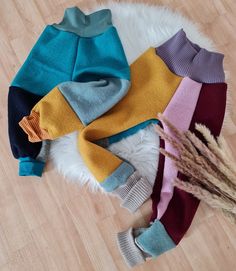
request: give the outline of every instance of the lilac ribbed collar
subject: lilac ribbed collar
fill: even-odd
[[[219,53],[209,51],[205,49],[200,47],[196,44],[192,43],[187,37],[185,32],[181,29],[172,37],[163,44],[156,48],[157,55],[161,57],[171,71],[183,77],[189,77],[192,79],[201,83],[219,83],[225,81],[225,76],[223,68],[223,61],[224,55]]]

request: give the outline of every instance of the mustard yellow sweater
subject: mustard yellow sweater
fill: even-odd
[[[30,141],[34,142],[49,139],[54,139],[75,131],[79,131],[78,143],[81,154],[87,166],[104,189],[109,192],[113,192],[123,199],[123,205],[132,211],[136,210],[145,199],[150,196],[152,189],[151,185],[139,175],[137,170],[131,165],[121,159],[98,144],[99,140],[110,137],[145,122],[149,120],[156,120],[158,112],[163,112],[168,104],[180,83],[183,78],[171,72],[160,57],[156,53],[154,48],[150,48],[135,61],[131,66],[131,86],[125,97],[106,113],[85,127],[65,99],[59,89],[60,86],[56,87],[37,104],[32,110],[30,116],[24,117],[19,124],[28,135]]]

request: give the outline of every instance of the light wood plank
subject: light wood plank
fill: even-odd
[[[133,215],[120,208],[118,200],[101,194],[92,194],[85,189],[66,182],[62,177],[58,175],[49,163],[47,171],[42,180],[38,181],[33,178],[18,178],[17,173],[17,162],[12,158],[7,137],[7,99],[8,87],[12,78],[24,60],[46,24],[60,20],[65,8],[69,6],[78,5],[82,8],[88,8],[96,4],[96,1],[56,0],[1,0],[0,13],[0,123],[1,130],[0,137],[0,271],[7,271],[45,270],[54,271],[82,270],[91,271],[122,271],[129,270],[121,257],[116,244],[115,235],[118,231],[126,229],[131,225],[140,226],[147,225],[151,205],[150,201],[145,204],[140,211]],[[179,246],[175,249],[155,260],[149,261],[145,264],[134,268],[133,270],[188,271],[235,270],[236,240],[236,227],[232,225],[219,213],[201,204],[190,230]],[[236,71],[236,2],[232,0],[191,0],[187,1],[183,0],[139,0],[143,2],[163,4],[182,13],[194,21],[198,22],[203,30],[216,44],[218,49],[225,54],[225,65],[231,76],[228,81],[231,92],[231,106],[235,107],[236,97],[234,75]],[[236,129],[228,130],[227,137],[236,158]],[[232,113],[232,121],[236,124],[236,112]]]

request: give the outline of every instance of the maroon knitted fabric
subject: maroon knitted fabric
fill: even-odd
[[[151,216],[150,221],[154,221],[157,217],[157,206],[160,200],[160,196],[162,187],[163,175],[164,169],[165,157],[163,154],[159,153],[159,158],[158,169],[154,185],[153,190],[151,197],[152,201],[152,208],[153,212]],[[164,140],[160,138],[160,148],[165,148],[165,144]],[[162,128],[161,122],[160,125]]]
[[[202,139],[199,133],[195,129],[195,123],[200,123],[207,126],[211,131],[214,136],[219,136],[223,122],[226,103],[226,98],[227,84],[223,83],[208,84],[204,82],[199,97],[190,126],[190,131],[195,132],[198,137]],[[164,226],[169,235],[176,244],[178,244],[190,226],[199,204],[199,200],[192,195],[175,187],[173,196],[165,213],[160,220]],[[152,197],[153,201],[153,213],[151,217],[151,221],[154,221],[157,216],[156,210],[159,199],[159,194],[161,187],[161,182],[162,178],[157,174]],[[178,177],[183,180],[187,181],[187,177],[179,172]],[[164,161],[160,162],[164,165]]]

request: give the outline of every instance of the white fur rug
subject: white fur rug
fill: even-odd
[[[113,22],[117,29],[121,39],[129,63],[131,63],[140,55],[151,46],[155,47],[161,44],[173,35],[182,27],[192,41],[209,50],[215,50],[213,43],[205,36],[201,32],[197,25],[187,19],[180,14],[172,11],[164,7],[142,4],[120,3],[111,2],[109,4],[98,6],[91,11],[103,8],[110,8],[113,15]],[[129,161],[137,168],[143,176],[146,176],[153,184],[156,173],[158,154],[159,138],[151,125],[145,129],[138,132],[138,133],[110,146],[110,150]],[[94,191],[100,188],[96,181],[84,164],[77,149],[76,144],[77,133],[72,133],[53,142],[50,153],[50,157],[58,171],[65,176],[67,180],[75,182],[82,185],[86,184]]]

